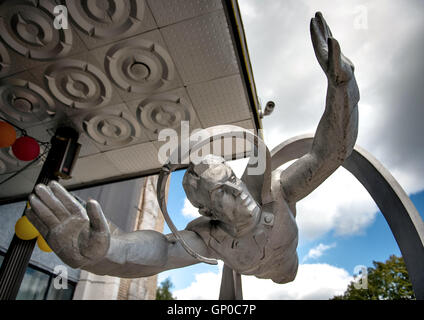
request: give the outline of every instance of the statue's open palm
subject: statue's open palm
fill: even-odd
[[[79,267],[93,263],[104,256],[109,248],[110,240],[110,233],[108,225],[101,208],[98,202],[94,200],[89,200],[85,207],[72,196],[68,191],[55,181],[51,181],[48,186],[39,183],[35,188],[35,193],[30,195],[29,199],[31,208],[26,210],[26,215],[31,223],[35,226],[55,253],[66,263],[72,267]]]
[[[315,54],[319,63],[329,79],[335,86],[349,81],[353,76],[354,67],[351,61],[342,54],[338,41],[333,38],[331,31],[325,20],[319,11],[311,20],[310,27],[311,36]]]

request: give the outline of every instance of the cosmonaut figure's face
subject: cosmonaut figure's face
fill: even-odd
[[[259,206],[249,192],[245,184],[239,179],[235,175],[231,168],[227,166],[222,158],[214,156],[208,158],[196,165],[191,164],[184,175],[183,186],[188,198],[193,205],[199,209],[199,213],[212,219],[221,221],[227,224],[237,226],[241,229],[244,225],[248,226],[257,218],[260,212]]]

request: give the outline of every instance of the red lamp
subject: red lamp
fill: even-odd
[[[29,161],[33,160],[39,156],[40,152],[40,147],[36,140],[34,138],[26,136],[22,136],[16,140],[12,146],[12,149],[13,153],[17,159],[24,161]]]

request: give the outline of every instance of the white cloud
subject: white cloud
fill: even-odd
[[[197,218],[201,216],[198,211],[198,208],[194,207],[187,198],[185,198],[184,202],[184,206],[182,209],[182,215],[188,218]]]
[[[303,258],[303,262],[304,262],[310,259],[317,259],[323,255],[325,251],[335,247],[336,245],[335,243],[328,245],[326,245],[321,243],[315,247],[310,249],[306,256]]]
[[[362,234],[366,228],[374,221],[378,209],[375,203],[364,187],[344,168],[340,168],[312,193],[307,197],[299,202],[297,206],[297,215],[296,219],[298,224],[300,237],[304,237],[310,240],[316,239],[333,230],[336,235],[340,236]]]
[[[347,286],[353,278],[346,270],[326,264],[300,264],[297,276],[293,282],[286,284],[277,284],[269,280],[259,279],[253,276],[242,276],[243,299],[266,300],[292,300],[315,299],[328,299],[336,295],[340,295],[346,290]],[[218,273],[209,272],[195,275],[195,281],[186,288],[172,292],[180,300],[200,300],[205,299],[216,300],[219,295],[219,291],[221,280],[221,271]]]

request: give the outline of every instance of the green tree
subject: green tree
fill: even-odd
[[[173,286],[173,285],[170,279],[168,278],[161,282],[161,283],[159,287],[157,288],[156,293],[156,300],[175,300],[177,299],[173,297],[171,292],[170,290]]]
[[[415,297],[405,264],[403,258],[392,255],[385,263],[373,261],[374,267],[367,268],[367,289],[361,288],[355,288],[356,281],[352,281],[343,295],[333,297],[333,300],[388,300],[411,299],[415,299]]]

